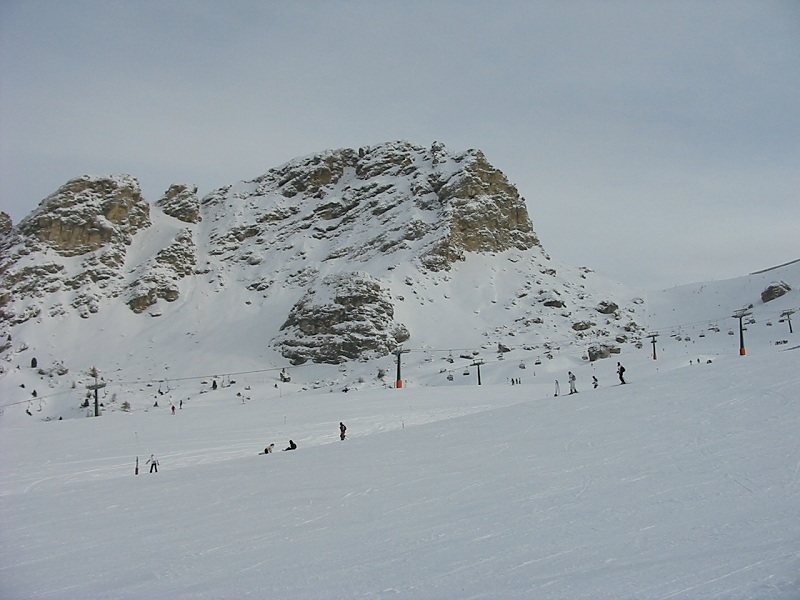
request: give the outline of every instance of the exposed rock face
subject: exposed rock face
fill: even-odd
[[[605,301],[600,302],[596,310],[601,314],[612,315],[619,311],[619,307],[616,303],[609,301]]]
[[[244,204],[249,210],[231,226],[212,234],[212,255],[250,262],[252,254],[261,255],[271,247],[281,247],[297,232],[309,232],[314,239],[327,243],[328,252],[318,260],[348,259],[365,263],[377,255],[396,254],[399,260],[411,260],[431,271],[448,270],[454,262],[464,260],[465,252],[499,252],[511,249],[525,250],[539,245],[523,200],[501,172],[490,165],[480,151],[472,150],[458,154],[447,153],[440,143],[427,149],[404,142],[396,142],[369,148],[336,150],[292,161],[245,185],[225,188],[206,197],[202,202],[214,219],[222,219],[221,212]],[[356,246],[347,242],[353,238],[360,240]]]
[[[281,329],[282,335],[275,341],[283,356],[293,364],[301,364],[309,360],[314,362],[336,364],[351,359],[385,355],[394,350],[396,346],[410,337],[406,327],[394,321],[394,309],[388,292],[382,288],[379,282],[365,273],[345,273],[326,277],[317,285],[311,288],[293,307]]]
[[[432,188],[442,208],[442,212],[449,229],[448,233],[423,259],[424,264],[433,270],[446,269],[453,260],[463,260],[463,252],[497,252],[510,249],[524,250],[540,244],[534,232],[524,201],[502,172],[491,166],[480,151],[474,151],[464,158],[465,165],[462,171],[446,180],[431,182]]]
[[[4,273],[3,292],[0,301],[0,319],[19,323],[41,314],[45,300],[62,291],[61,299],[50,304],[47,310],[50,315],[62,314],[70,307],[85,317],[98,311],[102,297],[115,297],[120,293],[123,277],[121,269],[125,261],[126,249],[137,232],[150,226],[149,205],[142,197],[137,179],[127,175],[102,177],[87,176],[71,180],[48,197],[5,238],[0,257],[0,272]]]
[[[126,303],[135,313],[139,313],[156,303],[159,298],[173,303],[179,296],[178,280],[193,273],[196,260],[195,253],[196,249],[190,229],[184,229],[179,232],[171,245],[159,251],[153,259],[141,267],[137,273],[137,277],[128,288]]]
[[[110,242],[130,243],[131,237],[138,230],[149,226],[149,204],[142,198],[138,181],[132,177],[123,175],[114,177],[93,177],[87,176],[71,180],[42,202],[37,210],[20,222],[18,229],[21,234],[43,242],[63,256],[81,255],[98,249]]]
[[[72,180],[44,200],[36,210],[19,224],[16,230],[5,236],[0,267],[5,272],[3,292],[0,298],[0,318],[15,324],[41,315],[46,298],[61,298],[46,307],[49,315],[63,314],[72,309],[85,318],[99,311],[104,299],[112,299],[124,294],[128,305],[135,312],[140,312],[161,298],[173,302],[179,295],[177,281],[193,273],[196,261],[192,230],[179,230],[170,245],[160,250],[153,248],[154,256],[125,273],[127,251],[136,233],[151,226],[149,205],[142,197],[137,180],[127,175],[102,177],[83,177]],[[196,188],[172,186],[164,201],[165,207],[175,215],[190,220],[197,216]],[[16,308],[11,306],[13,298],[17,300]]]
[[[8,236],[12,231],[13,225],[11,218],[8,214],[4,212],[0,212],[0,237],[4,236]]]
[[[164,213],[187,223],[196,223],[201,220],[200,211],[200,204],[197,194],[197,187],[184,184],[173,184],[165,193],[163,197],[156,202],[156,206],[162,209]]]
[[[606,344],[591,344],[588,349],[588,357],[591,362],[598,360],[607,358],[613,354],[618,354],[622,351],[617,346]]]
[[[562,299],[558,297],[558,292],[551,290],[543,290],[539,292],[538,301],[542,303],[545,306],[553,308],[566,308],[566,303]]]
[[[791,290],[791,287],[786,283],[782,281],[771,283],[761,294],[761,298],[764,304],[782,296]]]

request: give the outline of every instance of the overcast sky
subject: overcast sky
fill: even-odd
[[[67,180],[85,174],[129,173],[138,178],[147,199],[154,203],[172,182],[196,183],[202,196],[221,186],[257,176],[297,156],[400,139],[427,146],[436,139],[455,152],[476,147],[515,184],[526,201],[537,233],[550,256],[576,266],[588,266],[616,280],[651,289],[698,281],[733,277],[800,258],[800,3],[796,1],[455,1],[178,1],[0,0],[0,206],[16,223]]]

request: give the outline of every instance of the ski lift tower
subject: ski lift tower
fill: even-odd
[[[780,316],[785,317],[788,322],[789,326],[789,330],[790,334],[794,332],[793,331],[791,320],[791,315],[796,311],[791,309],[784,311]]]
[[[472,364],[471,366],[473,366],[477,367],[477,385],[481,386],[481,373],[480,368],[484,363],[485,362],[481,359],[476,359]]]
[[[741,309],[737,311],[731,317],[739,320],[740,347],[739,355],[742,356],[746,355],[746,351],[744,341],[744,335],[743,318],[752,314],[748,309]]]
[[[99,416],[99,407],[98,390],[106,387],[106,382],[98,383],[99,371],[93,366],[90,375],[94,377],[95,383],[91,385],[86,386],[89,391],[94,390],[94,415],[95,417]]]
[[[657,360],[656,342],[656,338],[657,338],[659,334],[654,332],[655,333],[648,334],[648,338],[650,336],[653,349],[653,360]]]
[[[403,386],[401,375],[401,355],[410,351],[408,350],[403,350],[402,347],[398,347],[393,353],[395,354],[397,362],[396,383],[396,388],[402,388]]]

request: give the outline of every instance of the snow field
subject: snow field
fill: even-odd
[[[549,385],[495,385],[299,394],[245,401],[207,394],[190,399],[174,417],[165,408],[52,423],[9,422],[3,427],[0,492],[0,595],[4,598],[749,598],[796,598],[800,593],[800,469],[797,350],[782,351],[764,345],[745,357],[715,358],[713,363],[646,374],[648,364],[625,361],[632,384],[590,390],[584,374],[578,395],[553,398]],[[299,443],[298,451],[257,456],[270,441],[281,450],[290,437]],[[144,462],[153,451],[162,463],[158,475],[147,474]],[[338,441],[338,421],[348,425],[348,440]],[[141,475],[133,475],[134,456],[139,455]]]

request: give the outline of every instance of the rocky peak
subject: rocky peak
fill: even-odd
[[[164,213],[187,223],[198,223],[201,219],[199,208],[200,204],[197,194],[197,187],[184,184],[173,184],[156,203],[156,204]]]
[[[0,212],[0,236],[4,237],[9,235],[13,229],[13,225],[11,217],[5,212]]]
[[[539,245],[523,199],[502,172],[490,165],[483,154],[476,150],[455,154],[447,151],[443,144],[435,143],[429,149],[401,141],[363,148],[334,150],[294,160],[254,180],[219,190],[203,199],[215,221],[229,225],[217,227],[212,235],[214,254],[249,261],[253,255],[262,256],[272,248],[283,247],[292,236],[308,236],[324,242],[327,252],[316,257],[320,261],[346,259],[364,262],[377,255],[398,254],[399,260],[412,260],[428,270],[446,270],[456,261],[463,260],[466,252],[499,252],[510,249],[525,250]],[[350,246],[349,239],[360,239],[359,245]],[[304,243],[309,258],[312,244]]]
[[[445,268],[451,260],[463,258],[463,252],[499,252],[510,249],[525,250],[541,245],[534,231],[524,200],[503,173],[489,164],[482,152],[475,150],[463,154],[464,168],[450,177],[437,191],[437,196],[443,207],[444,218],[448,225],[448,233],[426,257],[426,265],[432,268],[438,267]]]
[[[150,226],[149,205],[142,197],[138,181],[129,175],[99,177],[85,176],[71,180],[41,202],[38,208],[18,224],[18,232],[24,236],[43,242],[63,256],[81,255],[97,249],[112,241],[119,241],[128,244],[137,230]]]

